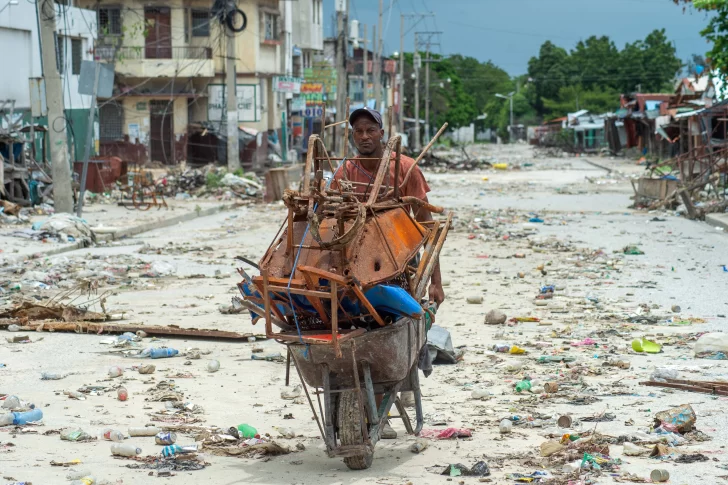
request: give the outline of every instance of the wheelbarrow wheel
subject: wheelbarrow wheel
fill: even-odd
[[[343,446],[364,444],[361,427],[360,410],[356,391],[347,391],[341,393],[338,400],[338,419],[339,437]],[[359,455],[344,458],[344,462],[350,470],[361,470],[370,468],[373,460],[373,452],[367,448],[367,451]]]

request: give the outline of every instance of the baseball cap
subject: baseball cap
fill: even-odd
[[[370,118],[374,121],[379,125],[380,129],[383,128],[382,118],[380,113],[375,110],[365,107],[354,110],[349,117],[349,122],[352,127],[357,119],[362,116],[366,116]]]

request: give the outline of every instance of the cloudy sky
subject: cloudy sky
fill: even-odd
[[[654,29],[665,28],[668,36],[675,44],[678,56],[684,60],[695,54],[704,54],[709,46],[698,32],[707,22],[706,14],[689,10],[685,12],[669,0],[383,0],[385,12],[383,22],[385,34],[385,54],[399,50],[399,36],[400,14],[433,12],[436,16],[421,20],[417,26],[409,19],[406,24],[405,51],[412,51],[415,31],[441,31],[439,38],[440,46],[434,46],[433,51],[445,54],[460,53],[485,61],[490,60],[513,75],[526,73],[528,60],[537,53],[541,44],[547,40],[566,48],[572,48],[575,43],[592,35],[608,35],[620,49],[628,42],[643,38]],[[377,23],[378,0],[350,0],[350,18],[368,24],[369,35],[371,39],[371,26]],[[334,0],[324,0],[326,36],[332,35],[334,23]]]

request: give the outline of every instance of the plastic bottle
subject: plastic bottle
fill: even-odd
[[[154,426],[149,426],[147,427],[132,427],[128,428],[128,432],[129,436],[154,436],[162,431]]]
[[[257,430],[253,427],[247,424],[240,424],[237,428],[241,438],[253,438],[257,436]]]
[[[510,433],[512,430],[513,424],[511,420],[507,419],[503,419],[500,423],[499,425],[499,429],[500,433],[505,434]]]
[[[43,412],[39,409],[32,409],[31,411],[21,412],[13,412],[0,416],[0,426],[13,425],[24,425],[30,422],[40,421],[43,417]]]
[[[120,443],[114,443],[111,447],[111,451],[112,455],[119,456],[123,456],[132,457],[141,454],[142,450],[134,445],[130,444]]]
[[[15,395],[11,395],[6,397],[2,404],[2,408],[5,409],[16,409],[20,407],[21,406],[21,402],[19,398]]]
[[[65,377],[65,374],[52,372],[43,372],[41,375],[41,380],[59,380]]]
[[[153,359],[173,357],[178,355],[179,351],[175,349],[167,348],[155,348],[150,350],[150,357]]]
[[[728,356],[728,333],[709,333],[701,336],[696,343],[694,347],[694,352],[696,357],[702,357],[714,355],[721,353]]]
[[[518,393],[525,391],[529,391],[531,388],[531,381],[527,379],[524,379],[516,384],[515,389]]]
[[[110,428],[106,428],[103,432],[104,439],[116,442],[123,442],[124,438],[123,433],[117,430]]]
[[[172,432],[160,432],[155,435],[155,440],[156,444],[161,445],[171,445],[175,443],[177,439],[176,433]]]
[[[21,327],[20,326],[15,324],[12,324],[7,327],[7,331],[12,332],[16,332],[20,331]]]
[[[117,391],[117,396],[119,401],[126,401],[128,398],[128,392],[126,388],[124,387],[120,387]]]

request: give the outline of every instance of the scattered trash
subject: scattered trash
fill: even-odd
[[[156,433],[155,438],[155,443],[159,445],[171,445],[176,443],[177,437],[176,433],[172,432],[163,432]]]
[[[497,310],[490,310],[485,317],[485,323],[490,325],[494,325],[503,324],[506,322],[507,318],[506,314],[501,311]]]
[[[133,457],[138,455],[142,452],[141,448],[134,446],[136,445],[121,443],[114,443],[111,447],[111,454],[115,456]]]
[[[689,404],[684,404],[677,407],[664,411],[658,412],[655,416],[655,426],[659,426],[664,430],[670,432],[677,432],[683,434],[692,430],[697,420],[695,412]]]
[[[283,399],[292,400],[302,395],[302,388],[299,384],[292,389],[284,389],[281,393],[281,398]]]
[[[220,362],[217,360],[209,360],[206,366],[206,370],[211,373],[217,372],[220,368]]]
[[[624,255],[643,255],[645,254],[638,246],[634,245],[631,245],[624,247],[622,251]]]
[[[151,364],[144,364],[146,365],[141,365],[138,370],[139,374],[152,374],[156,369],[155,365]]]
[[[453,477],[463,476],[482,477],[490,476],[490,470],[486,462],[480,461],[471,467],[460,464],[449,464],[441,474],[442,475]]]
[[[640,339],[633,340],[631,345],[633,350],[637,352],[656,353],[660,353],[662,349],[662,346],[654,342],[648,340],[644,338]]]
[[[410,446],[410,451],[414,453],[420,453],[426,449],[429,445],[429,441],[425,439],[421,438],[417,438],[415,442]]]
[[[87,441],[93,441],[97,439],[79,428],[70,428],[61,431],[60,435],[60,439],[66,441],[82,442]]]
[[[695,344],[694,349],[694,355],[698,358],[704,358],[716,360],[728,360],[728,333],[708,333],[702,335]]]
[[[499,432],[502,434],[506,434],[511,433],[513,426],[513,422],[509,419],[503,419],[499,424]]]
[[[668,471],[663,469],[654,469],[650,474],[650,478],[654,483],[661,482],[668,482],[670,475]]]
[[[119,442],[123,442],[125,438],[122,432],[115,430],[111,428],[105,428],[102,434],[103,438],[109,441]]]
[[[120,387],[117,391],[117,397],[119,401],[126,401],[128,398],[128,392],[126,388],[124,387]]]
[[[472,304],[481,304],[483,301],[483,296],[480,294],[474,294],[466,296],[466,299],[467,303]]]
[[[448,428],[444,430],[422,430],[419,436],[423,438],[429,438],[441,440],[443,439],[462,438],[468,438],[472,437],[471,431],[466,429]]]
[[[154,426],[145,426],[143,427],[132,427],[128,428],[128,432],[129,436],[134,437],[140,437],[142,436],[147,437],[151,437],[156,435],[162,431]]]
[[[109,377],[114,378],[119,377],[123,375],[123,370],[121,367],[117,366],[113,366],[108,369],[108,373]]]

